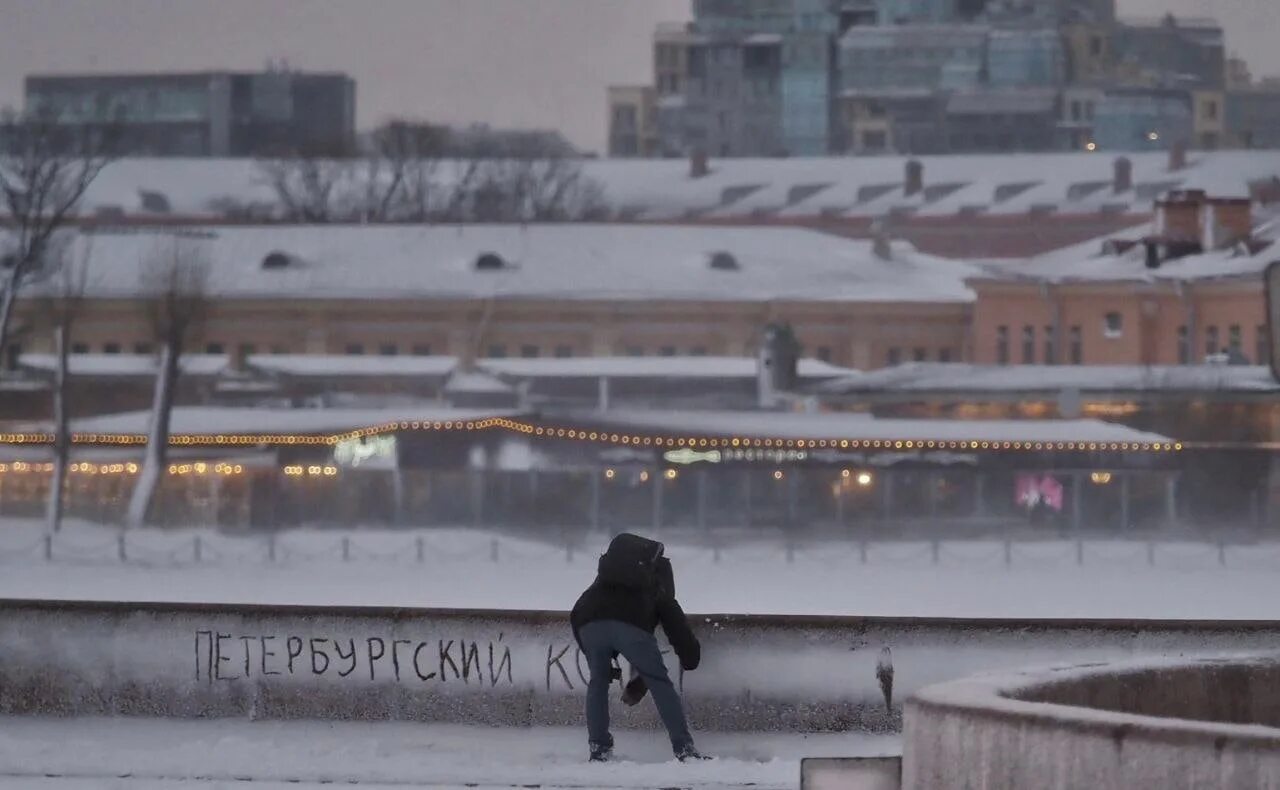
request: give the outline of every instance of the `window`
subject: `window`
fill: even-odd
[[[885,149],[887,145],[886,131],[864,131],[862,135],[863,148],[870,151],[881,151]]]
[[[526,358],[535,358],[539,356],[539,350],[538,346],[526,344],[521,346],[521,357]]]
[[[206,347],[206,354],[217,355],[225,353],[225,349],[222,343],[209,343]]]
[[[1270,361],[1269,356],[1269,342],[1266,325],[1257,325],[1255,332],[1255,356],[1254,363],[1260,365],[1269,365]]]
[[[348,344],[346,347],[346,355],[364,355],[364,349],[361,344]]]
[[[816,357],[821,361],[826,362],[830,362],[832,358],[832,349],[827,346],[819,346],[816,350]]]
[[[695,346],[690,349],[690,356],[700,357],[707,356],[708,352],[707,348],[704,346]]]
[[[636,346],[628,346],[625,350],[625,355],[629,357],[640,357],[644,356],[644,352],[643,348]]]
[[[1083,117],[1081,102],[1078,100],[1074,100],[1070,102],[1071,114],[1071,121],[1080,121]]]
[[[412,348],[412,354],[415,356],[431,356],[432,347],[428,344],[415,344]]]
[[[1185,325],[1180,325],[1177,331],[1177,351],[1179,364],[1190,364],[1191,352],[1188,327]]]
[[[1242,353],[1243,345],[1241,327],[1238,325],[1230,325],[1228,333],[1228,341],[1229,351],[1235,354]]]
[[[270,350],[270,353],[274,355],[282,355],[288,353],[287,350],[284,346],[277,345],[273,345]]]
[[[889,366],[895,366],[901,363],[901,350],[896,347],[892,347],[887,350],[886,359],[886,364]]]
[[[1205,350],[1206,355],[1213,355],[1218,353],[1220,341],[1218,327],[1214,326],[1209,326],[1206,331]]]
[[[134,354],[145,355],[153,353],[153,348],[152,344],[145,342],[139,342],[134,344],[133,349]]]
[[[398,347],[394,344],[382,344],[379,348],[379,354],[383,356],[396,356],[398,352]]]
[[[951,349],[946,347],[938,349],[938,361],[942,363],[948,363],[952,361],[952,356]]]
[[[497,344],[489,345],[487,356],[490,358],[505,358],[507,354],[505,345]]]
[[[573,348],[568,345],[557,345],[554,350],[554,356],[558,358],[569,358],[573,356]]]
[[[913,362],[923,362],[927,360],[927,349],[920,347],[918,347],[913,350]]]
[[[997,326],[996,337],[996,362],[1000,365],[1005,365],[1009,364],[1009,333],[1008,326]]]
[[[1093,35],[1095,36],[1091,36],[1089,44],[1090,54],[1095,57],[1101,56],[1103,52],[1103,40],[1101,36]]]
[[[1069,332],[1069,350],[1070,364],[1077,365],[1082,364],[1083,353],[1082,352],[1082,331],[1079,325],[1070,327]]]
[[[660,350],[660,355],[664,357],[674,357],[676,354],[676,350],[674,346],[663,346]]]
[[[1022,364],[1035,364],[1035,328],[1029,324],[1023,327],[1022,340]]]
[[[1204,114],[1206,119],[1216,121],[1219,115],[1218,104],[1215,100],[1208,100],[1204,102]]]
[[[1044,364],[1053,364],[1056,362],[1055,333],[1053,326],[1049,325],[1044,327],[1044,355],[1043,360]]]
[[[1121,313],[1117,312],[1108,312],[1104,317],[1103,336],[1109,339],[1119,339],[1123,334],[1123,317]]]
[[[256,347],[252,344],[239,344],[239,354],[241,357],[246,359],[256,353]]]
[[[85,354],[89,353],[89,346],[85,343],[73,343],[71,347],[71,354]]]

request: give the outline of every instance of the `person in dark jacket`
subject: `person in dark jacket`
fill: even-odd
[[[605,554],[601,556],[595,581],[580,597],[570,613],[574,636],[587,660],[590,673],[586,705],[590,759],[594,761],[610,759],[614,742],[609,730],[608,690],[613,676],[612,660],[619,654],[626,658],[643,683],[640,694],[647,686],[670,738],[674,754],[679,760],[701,759],[688,728],[679,695],[670,678],[654,633],[660,624],[684,671],[696,670],[701,658],[700,645],[674,594],[674,573],[661,543],[625,533],[614,538]]]

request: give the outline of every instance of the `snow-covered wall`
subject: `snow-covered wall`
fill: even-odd
[[[1132,788],[1252,790],[1280,787],[1280,655],[1148,660],[1135,662],[1071,665],[953,681],[922,690],[906,704],[902,786],[908,790],[1012,790],[1019,788],[1121,790]]]
[[[428,720],[514,725],[579,723],[588,671],[574,644],[565,613],[410,609],[0,601],[0,713],[293,717]],[[731,730],[897,730],[901,719],[901,699],[924,686],[984,671],[1062,660],[1095,661],[1206,650],[1260,650],[1276,644],[1280,623],[1178,623],[1174,622],[935,620],[900,618],[836,618],[716,615],[693,618],[704,645],[704,666],[679,678],[695,727]],[[613,705],[622,725],[652,725],[655,719],[648,703],[631,710]],[[889,707],[877,663],[892,663]]]

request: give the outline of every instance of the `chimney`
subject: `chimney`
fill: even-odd
[[[1187,147],[1185,141],[1181,140],[1176,140],[1171,145],[1169,149],[1168,162],[1168,171],[1173,172],[1180,171],[1186,167],[1187,151]]]
[[[758,357],[758,388],[759,406],[766,409],[779,407],[783,394],[794,389],[797,382],[797,368],[799,353],[799,345],[790,326],[785,324],[771,324],[765,327]]]
[[[690,153],[690,177],[695,179],[704,177],[709,174],[709,169],[708,158],[704,149],[696,148]]]
[[[1131,160],[1125,157],[1119,157],[1114,161],[1113,168],[1113,190],[1114,194],[1120,194],[1130,191],[1133,185],[1132,178],[1132,164]]]
[[[245,373],[247,368],[248,347],[244,344],[238,344],[232,347],[228,355],[228,368],[235,373]]]
[[[904,194],[908,197],[915,195],[922,191],[924,187],[923,174],[924,169],[922,164],[919,160],[911,159],[906,162],[904,176]]]
[[[873,237],[873,253],[878,260],[889,261],[893,259],[890,235],[888,231],[888,222],[883,218],[878,218],[871,224],[871,230]]]

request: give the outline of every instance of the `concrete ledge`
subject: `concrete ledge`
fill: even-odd
[[[379,719],[520,725],[580,723],[587,673],[563,612],[0,600],[0,713]],[[1141,655],[1178,655],[1192,650],[1260,651],[1280,643],[1280,622],[1078,621],[696,615],[693,624],[704,644],[703,667],[682,677],[673,667],[695,727],[722,730],[895,732],[901,728],[901,700],[924,686],[980,672],[1051,660],[1110,661]],[[619,726],[657,726],[651,704],[629,709],[614,705]],[[888,695],[876,665],[888,647],[894,670]]]
[[[1280,655],[1247,655],[1234,657],[1150,659],[1117,663],[1097,662],[983,676],[926,687],[907,701],[904,718],[904,788],[920,790],[1009,790],[1021,788],[1120,790],[1139,787],[1180,788],[1280,788]]]

